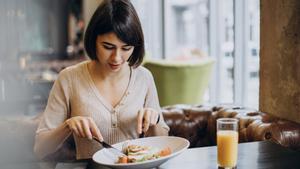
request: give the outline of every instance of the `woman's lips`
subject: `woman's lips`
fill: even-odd
[[[112,67],[110,68],[114,70],[119,68],[121,65],[122,64],[111,64],[110,62],[109,66]]]

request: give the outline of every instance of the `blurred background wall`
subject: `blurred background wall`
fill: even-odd
[[[207,57],[215,60],[213,71],[209,83],[209,87],[204,94],[204,103],[215,104],[232,104],[249,107],[258,108],[259,74],[259,19],[260,13],[259,0],[139,0],[131,0],[137,11],[141,20],[145,36],[146,46],[146,58],[151,59],[162,59],[166,62],[177,60],[184,62],[189,60],[200,59]],[[60,70],[68,66],[86,59],[83,49],[82,39],[86,25],[95,9],[103,0],[1,0],[0,11],[0,113],[7,114],[36,114],[42,111],[47,101],[49,91]]]

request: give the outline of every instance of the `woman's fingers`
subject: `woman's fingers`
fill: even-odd
[[[82,125],[84,132],[85,137],[89,139],[90,141],[92,139],[92,135],[90,130],[89,123],[87,120],[83,120],[82,123]]]
[[[76,128],[78,132],[78,136],[84,138],[85,136],[84,131],[80,122],[76,122],[75,124],[75,128]]]
[[[77,128],[78,127],[70,127],[71,131],[74,133],[76,133],[74,134],[80,137],[81,137],[81,136]]]
[[[92,118],[88,117],[84,117],[76,116],[78,117],[74,117],[66,121],[69,127],[73,133],[80,137],[91,139],[92,139],[93,136],[97,138],[101,141],[103,141],[103,138],[100,132],[100,131]]]
[[[95,123],[93,119],[89,118],[89,122],[90,126],[89,124],[90,128],[88,129],[90,129],[92,136],[93,136],[100,140],[101,141],[103,141],[103,137],[99,129]]]
[[[150,124],[151,110],[147,109],[145,109],[143,119],[143,131],[146,132],[148,131]]]
[[[150,122],[150,126],[156,125],[158,120],[158,113],[157,113],[152,110],[151,116],[150,119],[151,119]]]
[[[68,119],[66,122],[67,125],[70,130],[76,135],[80,137],[80,134],[78,130],[74,119],[70,118],[72,119]]]
[[[143,120],[144,112],[143,108],[139,110],[137,118],[137,130],[138,134],[141,134],[142,132],[143,124]]]
[[[139,134],[141,134],[143,130],[143,132],[147,132],[150,126],[152,126],[156,125],[156,124],[158,117],[159,114],[153,109],[149,108],[143,108],[145,109],[141,109],[138,113],[137,120],[137,130]]]

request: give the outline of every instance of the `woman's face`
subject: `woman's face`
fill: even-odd
[[[121,41],[115,34],[116,33],[106,33],[108,34],[98,35],[96,41],[96,50],[97,58],[100,64],[103,68],[109,70],[107,71],[117,72],[123,67],[129,58],[132,54],[135,46],[131,46]]]

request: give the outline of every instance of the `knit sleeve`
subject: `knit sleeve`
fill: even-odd
[[[37,131],[38,134],[40,131],[53,129],[57,127],[65,121],[68,117],[70,113],[70,99],[71,91],[70,89],[71,83],[68,70],[64,69],[66,70],[61,71],[50,92],[48,100],[47,105],[44,112],[43,113],[42,118],[39,124]]]

